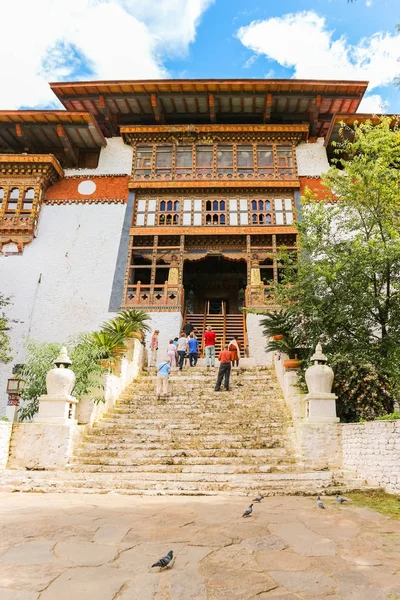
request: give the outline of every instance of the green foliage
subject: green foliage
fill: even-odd
[[[26,358],[25,363],[19,372],[19,376],[24,384],[21,395],[21,407],[19,411],[19,420],[30,420],[38,410],[38,400],[39,396],[46,393],[46,376],[48,371],[54,367],[53,361],[58,355],[62,346],[60,343],[37,343],[33,341],[28,341],[26,349]]]
[[[150,317],[143,311],[127,310],[120,312],[118,317],[104,323],[101,331],[82,334],[69,342],[69,353],[73,366],[73,370],[76,376],[76,382],[73,392],[74,396],[79,399],[83,396],[91,393],[94,388],[101,389],[100,379],[105,370],[101,363],[102,359],[110,359],[123,347],[127,337],[134,337],[150,329],[146,322]],[[26,361],[19,373],[24,385],[21,397],[22,407],[19,412],[19,420],[30,420],[38,410],[38,400],[39,396],[46,393],[46,375],[53,366],[53,361],[59,354],[62,344],[56,343],[37,343],[31,340],[27,345]],[[99,396],[93,400],[100,401],[104,398]]]
[[[103,331],[87,334],[87,342],[95,348],[98,352],[98,359],[107,359],[112,358],[116,350],[117,349],[123,346],[126,336],[123,332],[119,332],[111,330],[112,331]]]
[[[296,354],[299,354],[299,348],[303,343],[304,339],[297,314],[292,314],[289,308],[285,310],[267,313],[260,323],[263,328],[263,335],[268,338],[278,335],[284,336],[281,340],[269,340],[266,349],[267,352],[278,351],[288,354],[290,358],[295,358]]]
[[[280,258],[284,267],[283,282],[276,286],[277,299],[283,307],[289,307],[310,346],[320,340],[337,374],[336,390],[342,418],[347,420],[370,419],[391,411],[394,398],[398,397],[400,388],[400,213],[398,209],[400,202],[399,171],[400,167],[400,131],[390,118],[384,118],[375,127],[369,122],[358,125],[351,132],[343,126],[342,141],[336,148],[336,167],[332,167],[324,178],[324,184],[336,194],[333,203],[318,202],[308,192],[302,200],[302,217],[298,223],[299,241],[303,253],[298,264],[288,252],[282,251]]]
[[[150,327],[147,322],[148,322],[150,317],[145,311],[139,310],[129,309],[124,310],[120,310],[118,314],[118,318],[126,325],[127,330],[130,335],[136,336],[143,333],[150,331]]]
[[[400,412],[394,411],[392,413],[380,416],[375,419],[377,420],[396,420],[400,419]]]
[[[335,373],[333,392],[338,396],[337,405],[337,414],[343,422],[355,422],[361,419],[367,421],[373,420],[379,416],[393,410],[393,404],[392,393],[389,379],[383,374],[379,372],[375,365],[364,363],[353,364],[338,357],[331,362]]]
[[[10,329],[9,320],[5,313],[2,309],[10,304],[9,298],[7,298],[0,293],[0,362],[7,363],[11,361],[11,347],[8,332]]]

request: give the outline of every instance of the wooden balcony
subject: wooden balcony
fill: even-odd
[[[170,284],[166,283],[161,285],[150,285],[138,283],[136,284],[128,284],[126,290],[124,307],[137,308],[152,311],[183,311],[184,293],[183,285]]]

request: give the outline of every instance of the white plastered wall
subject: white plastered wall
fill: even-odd
[[[316,143],[303,143],[296,147],[296,154],[298,173],[299,176],[319,177],[323,174],[327,172],[329,168],[329,164],[323,138],[319,138]]]
[[[132,155],[133,151],[132,147],[125,144],[122,138],[118,137],[108,138],[106,147],[102,148],[100,154],[98,166],[94,169],[65,169],[65,177],[76,176],[88,176],[111,175],[126,174],[130,175],[132,170]]]
[[[0,414],[5,414],[6,398],[6,382],[11,373],[12,364],[24,361],[24,344],[27,337],[40,341],[53,341],[66,342],[70,336],[94,329],[111,316],[108,309],[126,204],[79,204],[79,205],[43,206],[40,218],[37,238],[25,248],[21,255],[0,256],[0,290],[7,296],[11,296],[11,304],[6,310],[9,317],[13,320],[11,334],[13,361],[8,365],[0,365]]]
[[[252,364],[259,365],[272,365],[272,353],[265,353],[266,341],[267,341],[263,333],[260,323],[264,316],[260,315],[248,313],[246,317],[247,339],[249,352],[249,356],[252,360]]]

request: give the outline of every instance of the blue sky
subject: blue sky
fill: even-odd
[[[39,107],[57,107],[46,82],[60,80],[162,78],[250,78],[363,79],[371,82],[363,109],[368,112],[400,112],[400,93],[390,82],[400,71],[400,34],[395,27],[400,21],[400,0],[356,0],[352,5],[345,0],[140,0],[40,0],[15,0],[3,9],[3,32],[0,38],[0,77],[3,84],[0,99],[0,108]],[[19,44],[15,45],[15,19],[19,22]],[[37,29],[32,37],[32,22]]]

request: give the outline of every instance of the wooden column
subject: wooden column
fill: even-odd
[[[274,281],[277,282],[278,280],[278,276],[277,257],[277,249],[276,238],[276,234],[272,234],[273,252],[273,256],[274,254],[273,261],[273,269]]]

